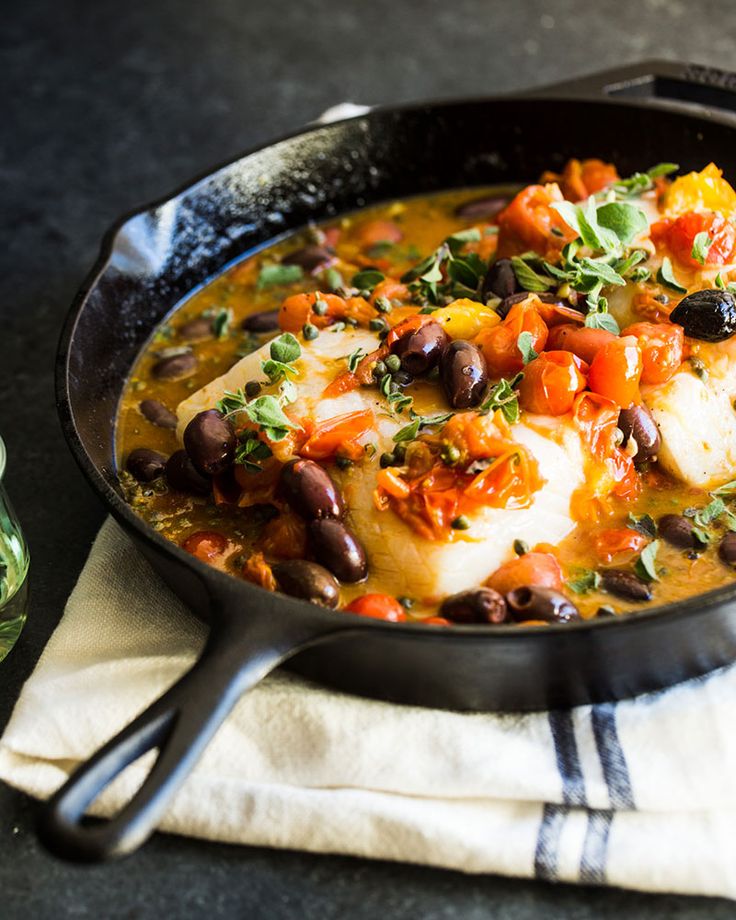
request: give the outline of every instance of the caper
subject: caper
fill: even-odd
[[[461,515],[451,521],[451,527],[456,530],[460,530],[464,531],[469,529],[471,525],[469,519],[465,515]]]
[[[378,312],[386,314],[391,312],[393,308],[391,301],[387,297],[383,296],[378,296],[375,301],[375,307]]]
[[[316,339],[319,335],[319,331],[316,326],[310,323],[306,323],[302,328],[302,332],[304,339],[308,341],[312,341]]]
[[[381,468],[385,468],[394,465],[395,461],[395,454],[390,452],[385,452],[380,455],[379,461]]]
[[[253,380],[251,380],[246,383],[245,388],[245,393],[248,398],[251,399],[257,396],[261,392],[262,386],[260,382]]]
[[[369,329],[374,332],[381,332],[385,330],[388,331],[388,326],[384,318],[377,317],[370,320],[369,325]]]
[[[401,360],[396,354],[392,354],[387,357],[385,361],[385,365],[388,371],[392,373],[395,373],[399,371],[401,367]]]

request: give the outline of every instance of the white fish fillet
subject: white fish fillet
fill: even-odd
[[[429,599],[439,598],[482,582],[504,561],[513,556],[513,543],[517,538],[533,545],[539,542],[559,543],[575,526],[570,514],[570,496],[584,481],[581,439],[569,423],[526,415],[524,423],[513,426],[514,438],[529,448],[537,460],[545,485],[537,492],[530,508],[515,510],[483,508],[470,517],[470,530],[453,532],[451,542],[436,542],[423,539],[391,511],[377,511],[372,500],[379,468],[377,458],[346,471],[330,470],[347,500],[349,524],[364,546],[370,562],[370,577],[365,589]],[[321,400],[321,393],[345,362],[339,360],[361,346],[367,353],[376,347],[376,336],[364,331],[347,329],[339,333],[323,331],[314,342],[302,343],[303,355],[298,364],[300,375],[295,381],[300,395],[295,406],[300,413],[310,411],[319,419],[371,407],[375,413],[375,429],[364,438],[376,444],[378,453],[393,448],[392,435],[409,420],[405,417],[386,417],[386,402],[372,389],[359,389],[330,400]],[[179,438],[189,420],[198,412],[213,407],[226,390],[236,390],[249,380],[262,378],[261,361],[268,357],[268,346],[264,346],[182,402],[177,409]]]

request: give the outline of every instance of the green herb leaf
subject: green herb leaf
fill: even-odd
[[[227,416],[239,411],[245,410],[248,400],[242,387],[235,391],[225,391],[221,399],[216,403],[215,407],[223,416]]]
[[[352,373],[354,373],[363,357],[367,354],[362,348],[359,347],[347,357],[347,362],[348,370]]]
[[[659,540],[654,540],[643,549],[635,565],[636,574],[644,581],[654,581],[658,580],[658,576],[656,566],[656,558],[660,543]]]
[[[397,443],[414,440],[422,428],[442,425],[452,417],[454,413],[446,413],[429,416],[416,415],[411,423],[397,431],[393,437],[393,441]]]
[[[549,290],[554,285],[554,281],[540,275],[536,272],[520,257],[514,256],[511,261],[513,270],[519,285],[525,290],[532,292],[540,292]]]
[[[386,278],[383,273],[374,269],[366,269],[354,275],[351,282],[353,286],[361,290],[366,290],[371,291]]]
[[[679,170],[679,164],[664,162],[651,167],[646,174],[652,179],[668,175]]]
[[[678,293],[687,294],[687,288],[683,286],[675,279],[671,262],[668,257],[664,257],[661,267],[657,273],[657,282]]]
[[[648,514],[638,516],[629,512],[628,519],[628,528],[633,530],[649,538],[654,538],[657,534],[657,526],[652,517]]]
[[[212,321],[212,329],[213,333],[217,339],[221,339],[226,336],[233,318],[233,313],[231,309],[222,307],[218,310]]]
[[[487,395],[477,410],[481,414],[487,414],[500,408],[509,424],[518,422],[520,415],[517,387],[523,377],[523,373],[519,373],[511,380],[503,378],[491,387]]]
[[[299,428],[284,413],[278,399],[270,395],[259,397],[246,405],[245,410],[248,418],[256,424],[266,435],[272,441],[277,442],[283,440],[288,434],[289,430]]]
[[[279,285],[285,285],[293,283],[299,280],[303,277],[303,269],[298,265],[274,264],[265,264],[260,270],[257,283],[257,289],[260,290],[264,288]]]
[[[293,334],[286,332],[275,339],[271,342],[269,350],[271,358],[275,361],[286,363],[291,363],[299,359],[302,353],[300,344]]]
[[[709,251],[713,241],[706,231],[700,231],[694,238],[691,253],[691,257],[700,264],[704,266]]]
[[[716,497],[707,505],[697,511],[692,520],[697,526],[705,528],[719,518],[726,511],[726,507],[721,497]]]
[[[607,312],[599,312],[590,312],[586,315],[584,324],[588,328],[599,329],[603,329],[617,335],[620,333],[620,328],[615,318]]]
[[[583,595],[599,588],[601,579],[599,573],[594,570],[581,569],[577,578],[570,580],[566,582],[567,587],[576,594]]]
[[[586,257],[580,260],[580,269],[583,275],[601,282],[605,285],[620,286],[626,285],[625,279],[620,276],[609,264],[603,261]]]
[[[254,431],[248,429],[241,437],[239,443],[236,448],[234,462],[243,466],[249,472],[262,472],[262,467],[258,461],[265,460],[272,456],[272,452],[269,446],[259,439]]]
[[[723,290],[727,287],[724,281],[720,272],[716,276],[714,282],[716,288]]]
[[[732,480],[715,489],[710,492],[711,496],[718,497],[730,497],[736,495],[736,480]]]
[[[330,292],[335,292],[344,287],[344,281],[342,276],[338,270],[333,267],[330,267],[325,270],[323,274],[324,281],[326,286]]]
[[[518,337],[517,342],[517,347],[522,357],[523,363],[526,365],[538,357],[538,355],[533,346],[533,337],[531,333],[527,331],[523,331]]]
[[[598,207],[596,214],[599,225],[613,232],[619,241],[623,244],[627,244],[637,236],[646,230],[649,225],[645,214],[641,209],[632,204],[617,202],[611,202]]]

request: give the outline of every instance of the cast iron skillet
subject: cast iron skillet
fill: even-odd
[[[418,625],[390,624],[325,609],[261,589],[210,568],[157,534],[124,503],[116,482],[113,436],[117,406],[128,371],[155,327],[186,293],[216,273],[231,259],[287,230],[374,202],[453,187],[535,180],[544,169],[559,167],[570,157],[600,156],[617,164],[623,176],[661,161],[676,161],[687,171],[715,160],[732,178],[736,173],[736,76],[692,66],[653,63],[599,75],[529,95],[384,108],[358,118],[303,131],[229,163],[166,200],[122,220],[106,237],[100,257],[72,309],[61,339],[57,370],[58,411],[72,452],[96,492],[154,568],[194,613],[212,626],[203,654],[189,673],[77,771],[43,809],[40,838],[55,854],[79,861],[94,861],[131,852],[151,834],[172,796],[238,698],[286,658],[302,674],[345,691],[410,704],[461,710],[535,710],[623,698],[702,674],[736,658],[736,619],[732,612],[736,584],[652,611],[616,619],[530,629],[457,627],[448,630]],[[155,747],[160,753],[142,787],[116,817],[100,824],[81,821],[85,809],[125,766]]]

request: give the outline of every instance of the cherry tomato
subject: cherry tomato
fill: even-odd
[[[642,355],[643,370],[642,368],[641,382],[645,384],[663,383],[670,379],[678,369],[683,360],[684,334],[683,327],[670,323],[658,323],[640,322],[623,329],[622,336],[636,336]]]
[[[379,593],[369,593],[356,598],[349,603],[344,609],[349,612],[392,622],[406,621],[406,615],[403,607],[393,596]]]
[[[445,618],[437,616],[438,617],[432,617],[421,620],[422,624],[441,626],[449,626],[451,625],[450,621]]]
[[[497,252],[500,259],[532,250],[547,258],[552,258],[570,241],[578,235],[564,221],[560,215],[551,205],[563,197],[554,186],[530,185],[517,194],[507,207],[498,214],[499,231]]]
[[[300,456],[315,460],[331,459],[337,455],[348,456],[352,459],[357,459],[365,453],[363,447],[357,444],[357,439],[372,427],[374,420],[373,412],[368,409],[344,414],[327,419],[317,424],[307,440],[299,450]]]
[[[557,559],[552,554],[536,552],[529,552],[502,565],[487,581],[487,585],[503,595],[516,588],[527,586],[545,587],[560,591],[563,585],[561,568]]]
[[[403,237],[403,233],[397,224],[391,221],[381,220],[373,220],[365,223],[358,227],[356,232],[361,245],[363,248],[372,246],[381,243],[398,243]]]
[[[337,318],[345,317],[348,313],[348,302],[339,296],[332,294],[320,293],[319,298],[327,307],[327,312],[323,315],[314,314],[313,308],[316,298],[315,293],[300,293],[286,298],[282,304],[279,314],[279,325],[282,330],[294,333],[298,333],[306,323],[310,323],[320,328],[327,326]],[[373,315],[373,311],[369,308],[367,312]]]
[[[616,339],[615,335],[607,330],[584,327],[572,324],[555,325],[550,331],[546,346],[550,350],[561,350],[571,352],[587,363],[591,363],[600,349]]]
[[[585,388],[588,366],[570,351],[546,351],[526,366],[519,388],[519,398],[522,408],[533,413],[558,416],[569,412],[572,408],[575,396]]]
[[[658,245],[664,246],[683,266],[696,269],[701,268],[701,264],[692,257],[693,244],[697,233],[706,232],[712,241],[705,257],[705,265],[721,265],[732,262],[736,248],[736,226],[717,212],[702,212],[690,211],[673,220],[667,219],[655,223],[651,229],[652,240]]]
[[[632,335],[615,339],[599,350],[591,364],[588,381],[590,390],[611,400],[623,408],[628,408],[631,404],[639,401],[639,383],[642,371],[642,356],[636,340]]]
[[[535,307],[532,299],[528,299],[513,306],[502,323],[492,328],[483,330],[476,337],[474,341],[482,350],[487,361],[489,376],[494,377],[504,377],[513,375],[524,368],[523,359],[518,347],[519,335],[523,332],[529,332],[532,337],[531,345],[537,353],[541,352],[547,341],[548,329]]]
[[[616,167],[599,159],[592,158],[581,161],[574,159],[569,160],[565,166],[562,174],[546,173],[542,177],[544,181],[558,181],[565,198],[571,201],[580,201],[599,191],[619,179]]]
[[[212,564],[225,553],[228,547],[228,539],[222,534],[215,531],[199,531],[190,535],[182,544],[182,548],[202,561]]]
[[[612,561],[614,557],[623,553],[639,553],[648,541],[645,536],[629,528],[607,529],[600,532],[595,538],[595,547],[596,553],[601,560],[607,563]]]

